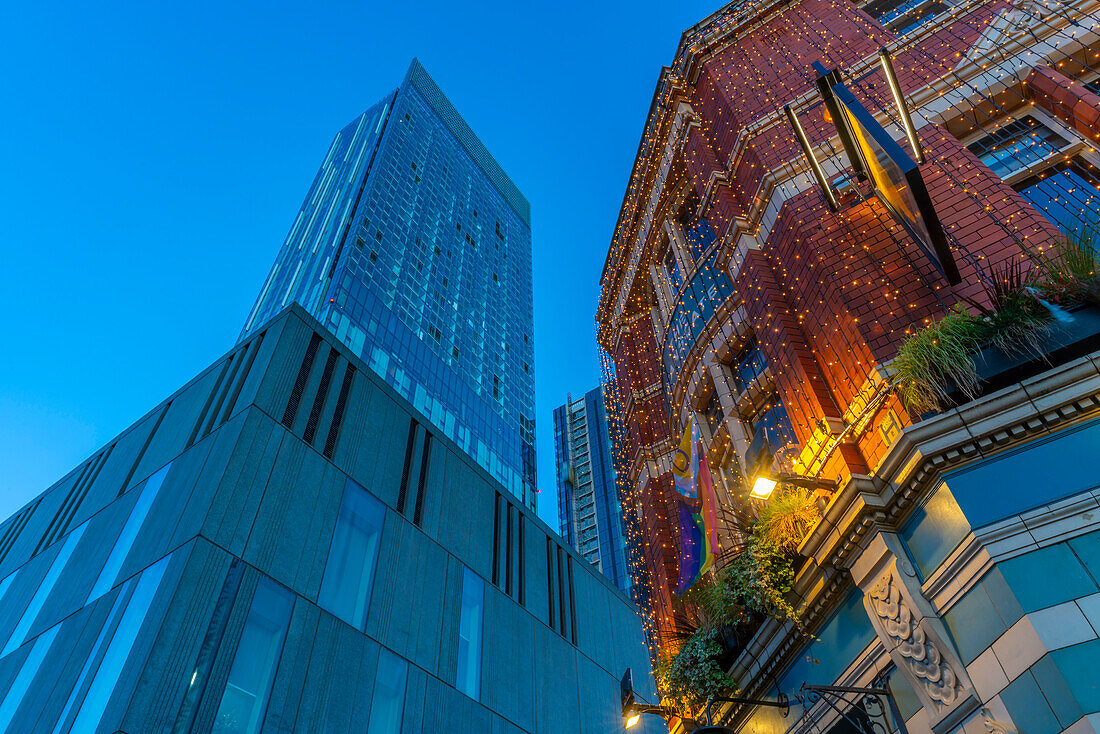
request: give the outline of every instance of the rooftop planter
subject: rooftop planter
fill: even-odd
[[[1052,367],[1100,348],[1100,259],[1096,228],[1089,226],[1055,243],[1049,250],[1028,252],[1028,260],[1014,260],[989,270],[982,278],[990,305],[974,303],[957,304],[947,316],[911,335],[901,346],[891,366],[898,394],[914,416],[945,410],[1040,373]]]

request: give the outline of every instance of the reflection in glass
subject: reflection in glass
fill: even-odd
[[[142,573],[96,672],[85,698],[80,707],[71,728],[71,732],[95,732],[98,727],[139,633],[164,574],[171,556],[166,556]]]
[[[484,599],[484,581],[469,569],[465,567],[463,582],[459,628],[458,667],[456,679],[456,688],[475,700],[479,699],[481,664],[482,626]]]
[[[88,523],[86,521],[70,533],[17,625],[8,640],[0,656],[5,656],[19,647],[24,641],[39,612],[52,591],[57,581],[85,530]]]
[[[320,606],[361,630],[365,623],[385,515],[385,507],[361,486],[348,479],[346,484],[318,601]]]
[[[285,637],[293,605],[293,594],[267,578],[262,578],[257,586],[212,730],[213,733],[254,734],[259,731]]]
[[[99,598],[112,588],[126,558],[162,485],[171,465],[170,463],[157,472],[148,479],[125,525],[92,590],[86,603],[90,603]]]
[[[2,602],[18,571],[17,570],[10,573],[2,580],[0,580],[0,602]]]
[[[407,676],[408,662],[386,649],[382,649],[380,653],[371,706],[367,734],[400,734]]]
[[[23,699],[55,637],[60,625],[57,625],[38,637],[19,671],[0,704],[0,731],[6,731]]]
[[[52,734],[60,734],[66,721],[101,650],[110,633],[123,605],[123,601],[133,583],[133,578],[124,584],[116,598],[108,615],[80,673],[53,730]]]

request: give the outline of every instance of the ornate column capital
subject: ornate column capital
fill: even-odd
[[[949,636],[945,625],[923,593],[917,576],[905,553],[901,540],[893,533],[879,531],[852,566],[853,577],[864,592],[864,604],[876,632],[899,672],[903,674],[917,695],[928,715],[931,728],[937,734],[951,731],[976,710],[980,703],[966,670]]]

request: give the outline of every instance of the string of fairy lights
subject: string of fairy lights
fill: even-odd
[[[795,173],[776,183],[772,199],[786,203],[769,233],[758,218],[750,235],[769,240],[763,251],[783,298],[763,299],[764,283],[742,284],[742,301],[764,301],[754,327],[784,316],[817,329],[806,337],[807,347],[831,393],[841,402],[852,402],[879,361],[861,334],[894,328],[880,319],[910,314],[912,325],[926,323],[953,303],[954,295],[940,290],[931,264],[915,251],[883,206],[861,206],[858,221],[843,211],[830,215],[820,192],[807,186],[812,174],[780,112],[793,101],[814,144],[833,153],[820,161],[831,182],[847,176],[849,165],[833,141],[819,102],[809,101],[816,77],[807,60],[815,57],[841,68],[846,84],[891,126],[902,127],[881,73],[857,70],[868,49],[857,53],[835,31],[837,14],[847,19],[852,31],[892,47],[898,76],[938,90],[912,111],[932,169],[944,180],[950,196],[965,199],[999,237],[1017,244],[1042,246],[1052,227],[1029,212],[1006,190],[991,200],[990,172],[958,149],[982,141],[985,153],[1014,171],[1032,171],[1028,187],[1070,170],[1087,185],[1068,186],[1039,211],[1053,221],[1075,211],[1086,221],[1099,198],[1100,161],[1090,140],[1074,147],[1076,111],[1067,111],[1069,125],[1052,130],[1066,145],[1036,159],[1037,132],[1031,123],[1022,138],[1008,136],[1021,120],[1051,127],[1022,87],[1033,67],[1044,62],[1082,87],[1094,82],[1100,57],[1093,48],[1100,19],[1081,2],[1032,1],[1025,10],[967,0],[941,12],[900,40],[844,0],[806,0],[741,32],[737,42],[710,57],[706,71],[689,90],[703,139],[729,172],[726,183],[738,217],[748,216],[762,173],[785,166]],[[728,272],[711,263],[725,244],[720,237],[700,254],[676,251],[679,284],[656,252],[644,257],[621,309],[605,293],[618,285],[631,243],[630,223],[674,217],[679,198],[671,194],[649,199],[655,165],[642,161],[661,156],[677,99],[669,91],[662,100],[668,111],[654,113],[645,132],[604,277],[605,298],[600,305],[601,358],[632,579],[645,615],[646,636],[654,660],[672,623],[671,596],[652,572],[667,565],[678,534],[673,522],[659,538],[650,538],[638,513],[641,501],[629,449],[631,430],[638,445],[663,444],[677,434],[680,409],[669,401],[668,413],[625,398],[619,391],[665,382],[667,362],[678,364],[679,375],[691,374],[695,363],[686,364],[704,327],[683,329],[676,315],[699,310],[698,293],[728,293]],[[820,418],[799,406],[814,404],[808,386],[786,379],[783,402],[800,441],[813,434]],[[721,11],[685,40],[682,53],[697,52],[703,42],[743,23],[745,2]],[[982,251],[974,251],[944,222],[953,249],[980,279],[987,269]],[[695,184],[681,151],[660,185],[673,194]],[[981,57],[964,57],[994,21],[1009,27]],[[622,320],[656,307],[661,311],[656,325],[648,317],[631,326],[633,338],[620,341],[616,333]],[[887,244],[901,255],[902,266],[888,269],[871,249]],[[745,126],[752,119],[754,133],[736,162],[738,136],[728,132]],[[971,71],[1003,69],[995,92],[987,75],[971,78]],[[846,306],[850,296],[869,304],[858,319]],[[915,303],[915,290],[934,294],[935,305]],[[780,252],[773,243],[777,233],[793,233]],[[803,232],[808,221],[819,227],[811,242]],[[787,365],[769,364],[778,384]],[[704,359],[717,356],[712,346],[701,354]],[[1025,14],[1002,19],[1001,10]],[[717,217],[715,229],[730,223]],[[666,90],[680,82],[666,79]]]

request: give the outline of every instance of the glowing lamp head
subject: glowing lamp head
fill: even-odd
[[[625,724],[625,728],[629,729],[635,726],[639,722],[640,718],[640,714],[636,713],[632,713],[626,720]]]
[[[750,494],[753,497],[765,500],[770,497],[777,483],[774,479],[766,476],[759,476],[756,479]]]

